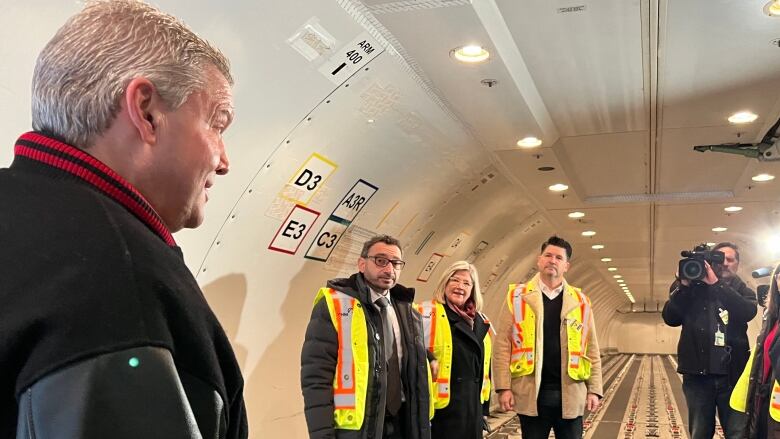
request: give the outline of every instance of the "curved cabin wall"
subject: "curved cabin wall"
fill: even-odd
[[[246,380],[245,394],[253,437],[306,437],[299,383],[300,348],[316,291],[327,279],[352,274],[362,241],[376,232],[394,235],[402,241],[406,264],[400,282],[417,288],[419,301],[430,297],[442,271],[453,261],[470,258],[478,266],[485,297],[485,311],[495,322],[504,306],[507,283],[525,281],[532,275],[540,243],[556,231],[527,195],[495,168],[487,151],[393,51],[361,25],[360,9],[349,1],[225,2],[159,0],[159,7],[179,17],[225,52],[232,61],[236,83],[234,90],[237,118],[226,137],[231,164],[230,175],[219,178],[210,195],[206,222],[200,229],[176,234],[188,262],[232,341]],[[0,39],[10,42],[25,34],[27,51],[8,44],[0,48],[5,68],[0,70],[0,129],[5,147],[0,152],[0,163],[9,164],[14,136],[29,129],[29,86],[35,55],[65,19],[79,8],[76,4],[40,0],[6,5],[0,17]],[[577,259],[590,242],[578,236],[563,236],[574,243],[574,257],[567,278],[592,298],[602,350],[637,352],[674,352],[676,330],[659,326],[659,314],[618,314],[629,308],[625,297],[591,265]],[[290,41],[307,23],[331,40],[332,49],[311,60],[295,50]],[[362,50],[367,61],[349,77],[333,73],[348,50]],[[372,46],[373,52],[348,45],[364,40]]]

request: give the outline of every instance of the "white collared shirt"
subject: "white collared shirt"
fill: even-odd
[[[399,322],[394,307],[392,306],[393,300],[389,294],[389,290],[379,293],[370,288],[369,287],[371,294],[371,301],[375,308],[381,312],[381,308],[376,304],[376,300],[383,296],[387,297],[390,302],[390,311],[388,314],[390,318],[393,329],[397,351],[398,351],[399,367],[402,366],[403,351],[402,346],[402,341]],[[390,356],[390,353],[386,354]]]
[[[552,289],[545,284],[540,277],[539,281],[539,285],[540,289],[545,296],[547,296],[550,300],[554,300],[558,295],[560,295],[566,285],[565,278],[563,281],[557,288]]]

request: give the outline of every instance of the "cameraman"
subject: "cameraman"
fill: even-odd
[[[757,313],[756,294],[737,275],[740,259],[737,245],[725,241],[712,248],[725,254],[724,263],[712,266],[704,260],[706,275],[700,281],[676,280],[670,288],[670,298],[664,306],[662,314],[665,323],[670,326],[683,326],[678,344],[678,371],[683,376],[683,390],[689,412],[689,431],[692,439],[712,439],[715,429],[715,417],[716,409],[727,439],[737,438],[744,428],[746,420],[743,414],[733,411],[729,406],[729,398],[733,387],[746,364],[749,354],[749,345],[746,332],[748,323]]]

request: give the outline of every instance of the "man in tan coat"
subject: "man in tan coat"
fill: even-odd
[[[510,284],[506,304],[502,310],[494,349],[493,366],[494,380],[501,408],[505,411],[513,409],[519,414],[523,439],[546,439],[553,428],[557,439],[580,439],[582,435],[584,410],[595,411],[603,394],[600,356],[590,301],[578,288],[570,286],[563,276],[569,268],[572,249],[570,244],[558,236],[553,236],[543,243],[537,261],[538,274],[525,284]]]

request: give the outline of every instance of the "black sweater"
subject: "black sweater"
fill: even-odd
[[[243,380],[229,341],[183,260],[181,252],[153,210],[134,189],[99,162],[74,148],[32,132],[17,140],[15,160],[10,168],[0,170],[0,338],[0,437],[14,437],[17,420],[17,401],[23,391],[44,377],[91,358],[136,347],[158,347],[169,351],[190,399],[187,382],[197,381],[218,394],[224,404],[221,429],[227,438],[246,438],[248,433],[242,390]],[[195,404],[191,406],[198,424],[212,414],[203,414]],[[124,203],[97,187],[101,184],[110,192],[124,194]],[[103,413],[107,417],[123,417],[122,413]],[[171,395],[148,395],[150,401]],[[112,437],[124,437],[119,431]]]

